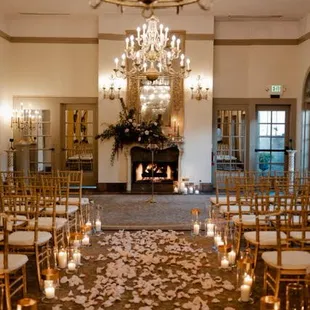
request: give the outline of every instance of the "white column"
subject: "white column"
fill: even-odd
[[[294,179],[295,175],[294,173],[295,171],[295,155],[297,151],[298,150],[287,150],[288,156],[289,156],[288,161],[289,182],[290,188],[290,192],[293,192]]]

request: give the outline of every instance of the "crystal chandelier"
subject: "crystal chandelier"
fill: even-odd
[[[190,66],[190,59],[185,57],[180,48],[181,40],[173,35],[170,40],[168,36],[169,29],[161,24],[159,26],[159,21],[157,17],[153,16],[146,20],[147,24],[137,28],[137,36],[132,35],[126,38],[125,43],[126,43],[125,52],[122,56],[121,59],[115,58],[115,66],[114,71],[117,77],[121,77],[123,78],[130,77],[145,78],[150,81],[154,81],[160,76],[164,76],[184,78],[188,77],[191,71]],[[127,67],[126,59],[131,60],[131,68]],[[179,70],[176,69],[177,61],[179,58]]]

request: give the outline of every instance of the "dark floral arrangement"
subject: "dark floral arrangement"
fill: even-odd
[[[128,109],[125,104],[122,97],[120,100],[121,102],[122,109],[119,115],[119,120],[116,124],[112,124],[100,134],[96,135],[96,139],[101,139],[101,141],[108,140],[114,138],[111,156],[111,164],[113,164],[116,156],[122,151],[125,145],[129,145],[135,143],[147,146],[151,144],[156,144],[159,146],[169,140],[162,131],[162,123],[160,114],[156,121],[143,122],[139,124],[137,123],[135,118],[136,112],[135,108]]]

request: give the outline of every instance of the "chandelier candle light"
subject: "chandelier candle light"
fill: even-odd
[[[159,24],[159,19],[153,15],[153,16],[146,20],[147,23],[142,26],[137,28],[137,36],[132,35],[126,38],[125,43],[126,45],[124,54],[122,54],[121,59],[115,58],[115,66],[114,71],[116,76],[124,78],[128,77],[145,78],[151,81],[155,81],[160,76],[164,76],[184,78],[188,77],[191,71],[190,66],[190,59],[185,57],[180,48],[181,40],[174,35],[169,39],[168,34],[169,28]],[[126,65],[126,59],[133,61],[130,70]],[[174,62],[179,58],[179,70],[175,70]]]

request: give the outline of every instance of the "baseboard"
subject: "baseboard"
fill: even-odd
[[[117,193],[126,193],[126,183],[98,183],[97,186],[98,192],[102,192]]]

